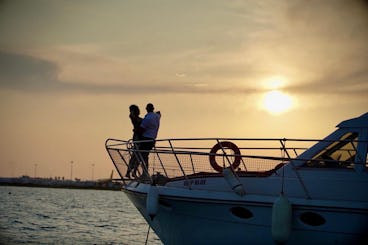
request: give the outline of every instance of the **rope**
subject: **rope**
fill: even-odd
[[[281,195],[285,194],[284,193],[284,173],[285,169],[283,166],[282,171],[282,176],[281,191]],[[283,150],[282,152],[282,158],[286,157],[285,156],[285,152]],[[284,165],[284,160],[282,160],[282,164]]]
[[[150,231],[150,225],[148,225],[148,229],[146,237],[145,245],[149,244],[148,243],[148,239]]]

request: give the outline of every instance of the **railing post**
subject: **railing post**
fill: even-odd
[[[166,176],[166,177],[170,178],[169,177],[164,166],[160,156],[159,157],[159,153],[158,153],[156,148],[154,145],[154,149],[161,165],[164,172]]]
[[[289,161],[290,161],[290,156],[286,148],[286,144],[283,142],[286,142],[286,139],[284,138],[282,139],[280,139],[280,143],[282,147],[282,149],[287,156]]]
[[[170,145],[172,151],[181,170],[184,176],[184,177],[188,182],[189,189],[191,189],[191,184],[188,178],[185,173],[184,169],[183,169],[179,160],[175,151],[173,147],[170,138],[168,141]]]
[[[190,158],[192,167],[193,174],[195,174],[194,161],[193,163],[192,153],[189,153]]]
[[[288,160],[292,166],[299,181],[308,199],[312,199],[311,198],[305,185],[298,171],[295,166],[291,160],[290,156],[286,149],[286,144],[283,142],[286,142],[287,139],[283,138],[285,139],[280,139],[280,143],[284,151],[288,158]]]

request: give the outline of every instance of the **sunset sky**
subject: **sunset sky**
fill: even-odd
[[[192,137],[213,137],[322,138],[331,132],[340,121],[368,112],[368,2],[356,0],[266,0],[262,1],[192,0],[185,1],[173,0],[77,0],[73,1],[31,0],[0,0],[0,136],[0,177],[30,176],[70,178],[71,162],[73,160],[73,178],[91,179],[108,178],[113,166],[104,148],[106,138],[130,139],[132,135],[132,127],[128,117],[130,104],[138,104],[144,117],[145,105],[150,101],[162,114],[159,138]]]

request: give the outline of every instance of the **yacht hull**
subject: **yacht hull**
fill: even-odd
[[[147,215],[146,206],[146,193],[123,189],[125,193],[159,237],[164,244],[176,245],[187,244],[274,244],[275,242],[272,236],[272,202],[263,201],[261,196],[258,202],[252,202],[232,200],[219,200],[167,195],[159,195],[159,209],[157,215],[152,219]],[[361,210],[337,207],[293,205],[292,228],[287,244],[363,244],[367,242],[365,235],[368,228],[368,209]],[[313,224],[306,224],[300,217],[307,212],[320,215],[323,221],[310,221],[314,216],[305,219]],[[323,224],[314,224],[313,222],[323,222]]]

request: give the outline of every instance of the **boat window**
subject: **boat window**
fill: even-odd
[[[233,215],[239,218],[244,219],[248,219],[253,217],[253,213],[249,210],[243,207],[232,207],[230,210]]]
[[[307,162],[306,167],[341,167],[350,168],[353,166],[357,148],[357,143],[358,133],[352,132],[344,135],[337,141],[333,142],[328,146],[324,149],[311,160]]]
[[[300,220],[304,223],[311,226],[320,226],[326,223],[326,222],[325,218],[321,215],[317,213],[313,212],[303,212],[299,217]]]

